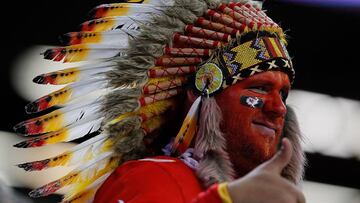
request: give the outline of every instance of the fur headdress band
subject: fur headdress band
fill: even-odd
[[[27,171],[36,171],[58,166],[76,165],[75,169],[65,176],[32,191],[29,195],[37,197],[51,194],[66,186],[70,186],[62,202],[80,202],[91,200],[98,187],[119,165],[128,160],[141,158],[157,152],[156,150],[172,138],[161,133],[173,120],[168,112],[176,112],[183,105],[181,97],[189,83],[197,90],[211,96],[201,98],[183,122],[189,124],[188,128],[182,126],[172,146],[173,154],[180,153],[187,148],[198,130],[195,146],[197,155],[200,159],[199,176],[207,186],[218,181],[231,180],[234,174],[226,153],[223,135],[218,127],[221,117],[220,109],[211,95],[245,78],[257,73],[272,69],[285,71],[292,80],[294,75],[291,60],[285,48],[287,43],[282,29],[265,14],[259,2],[244,0],[225,1],[217,0],[129,0],[124,3],[106,4],[98,6],[91,11],[93,19],[82,23],[80,31],[67,33],[62,38],[64,46],[47,50],[43,53],[45,59],[66,63],[81,61],[88,61],[87,65],[69,68],[39,75],[33,81],[40,84],[67,85],[63,88],[42,97],[26,105],[27,113],[37,113],[55,106],[61,107],[49,113],[22,122],[14,127],[16,132],[25,136],[38,135],[15,145],[20,148],[38,147],[63,142],[69,142],[86,136],[93,135],[88,139],[62,154],[42,160],[24,163],[17,165]],[[293,140],[295,151],[289,170],[283,172],[296,182],[300,179],[302,158],[296,121],[290,109],[284,135]],[[85,101],[80,99],[89,94],[93,96]],[[202,111],[201,117],[197,119],[198,111]]]

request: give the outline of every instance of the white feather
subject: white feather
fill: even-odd
[[[79,121],[88,120],[91,116],[93,119],[93,117],[97,118],[101,116],[100,110],[101,106],[101,103],[99,102],[95,102],[94,103],[72,110],[74,111],[69,111],[65,113],[63,113],[63,119],[64,117],[63,123],[64,121],[63,126],[67,126],[71,124],[73,124]]]
[[[70,153],[70,150],[73,154],[73,155],[70,160],[69,159],[68,165],[78,165],[89,161],[93,159],[103,153],[105,153],[106,152],[101,150],[105,143],[106,145],[106,141],[109,136],[108,135],[100,134],[76,146],[69,150]]]
[[[66,142],[72,141],[74,140],[85,136],[91,133],[95,132],[100,129],[102,120],[103,120],[103,117],[93,120],[84,122],[85,123],[80,123],[72,127],[71,125],[68,130],[68,135],[66,139],[63,141]]]

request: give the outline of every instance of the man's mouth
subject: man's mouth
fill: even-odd
[[[266,136],[275,137],[276,131],[276,129],[275,125],[268,122],[257,121],[253,121],[252,124],[252,126],[262,134]]]

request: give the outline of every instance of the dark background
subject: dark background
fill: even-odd
[[[294,56],[293,61],[297,74],[293,88],[327,94],[356,100],[360,100],[359,85],[359,65],[360,7],[345,7],[341,6],[327,7],[294,4],[286,1],[267,0],[264,5],[269,16],[286,30],[289,37],[289,53]],[[24,107],[28,102],[19,97],[9,82],[11,66],[18,55],[29,46],[42,44],[51,45],[59,45],[58,36],[71,31],[78,31],[78,25],[88,19],[87,14],[94,7],[102,3],[111,3],[116,1],[71,1],[67,0],[53,1],[37,0],[39,1],[9,2],[11,6],[3,7],[2,11],[9,9],[10,14],[2,14],[2,42],[5,46],[2,51],[1,83],[3,90],[1,103],[3,111],[8,110],[9,113],[3,113],[0,125],[0,131],[12,131],[12,126],[25,119]],[[353,158],[347,159],[325,156],[320,153],[312,154],[308,153],[309,165],[306,172],[306,179],[319,182],[351,187],[360,188],[360,160]],[[18,189],[23,192],[28,189]]]

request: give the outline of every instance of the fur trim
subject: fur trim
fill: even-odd
[[[202,182],[203,186],[207,188],[211,186],[212,184],[219,183],[227,181],[232,181],[234,177],[228,174],[233,172],[233,170],[232,165],[228,157],[223,154],[222,152],[212,151],[208,151],[204,156],[204,158],[200,160],[198,167],[196,171],[198,177]]]
[[[123,163],[130,160],[134,160],[139,159],[145,157],[146,153],[146,149],[145,145],[143,141],[145,135],[143,130],[141,129],[134,129],[134,130],[127,134],[129,135],[121,136],[116,137],[114,151],[120,158],[121,156],[121,163]]]
[[[180,7],[175,7],[165,11],[166,15],[173,17],[177,17],[178,18],[186,24],[190,24],[194,22],[197,18],[197,16],[190,11]]]
[[[139,147],[144,144],[143,141],[144,135],[145,135],[142,129],[138,129],[130,132],[129,135],[121,137],[122,138],[117,138],[117,140],[115,144],[115,152],[117,152],[119,154],[123,154],[128,153],[136,149],[145,148],[143,147]]]
[[[211,9],[215,9],[222,3],[221,0],[205,0],[205,2],[209,5],[207,6]]]
[[[135,86],[141,84],[143,84],[147,79],[147,71],[153,64],[154,59],[152,57],[146,56],[138,56],[130,59],[122,59],[118,61],[117,62],[118,66],[117,69],[108,72],[107,75],[108,78],[112,87],[123,87],[131,85]]]
[[[199,178],[203,181],[204,186],[207,187],[213,184],[232,180],[235,174],[229,156],[225,150],[226,146],[226,141],[220,129],[220,123],[222,119],[221,110],[217,104],[215,98],[211,97],[209,98],[202,98],[202,104],[199,125],[199,131],[196,138],[194,152],[195,158],[199,159],[199,166],[197,170],[197,174]]]
[[[173,17],[161,15],[154,15],[153,18],[154,24],[160,25],[163,27],[170,29],[175,29],[174,32],[181,32],[185,31],[182,29],[185,27],[185,23],[183,23],[180,19]]]
[[[226,145],[226,141],[220,129],[220,123],[222,119],[221,110],[217,104],[215,98],[211,97],[207,98],[202,98],[200,117],[199,124],[199,130],[196,138],[195,145],[195,157],[202,159],[204,154],[208,151],[224,150]]]
[[[118,116],[128,112],[134,111],[135,109],[139,108],[138,98],[140,97],[141,93],[141,91],[137,89],[119,89],[107,94],[105,100],[103,104],[103,110],[101,111],[105,112],[105,118],[104,122],[107,122],[117,117]],[[111,109],[111,111],[106,111],[107,109]]]
[[[287,112],[286,116],[284,129],[283,133],[283,137],[288,137],[291,142],[293,146],[293,152],[292,157],[288,166],[283,169],[282,175],[288,179],[296,184],[299,184],[302,180],[304,176],[304,169],[306,165],[306,160],[304,152],[302,148],[301,143],[303,140],[302,134],[301,134],[298,122],[296,115],[294,111],[291,107],[287,106]]]
[[[119,139],[124,136],[127,136],[131,131],[135,129],[139,129],[141,125],[140,119],[136,116],[130,116],[132,117],[125,118],[121,121],[119,122],[105,127],[105,129],[109,135],[113,137],[113,139]]]
[[[197,16],[200,16],[204,14],[207,9],[207,5],[205,1],[201,0],[193,1],[195,0],[176,0],[176,4],[181,6],[188,10],[189,10]]]

